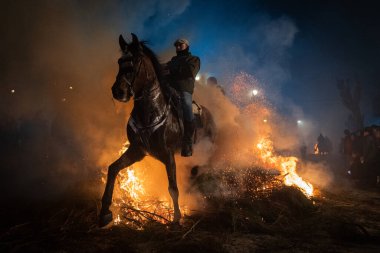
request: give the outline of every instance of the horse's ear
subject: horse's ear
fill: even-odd
[[[137,36],[133,33],[131,33],[132,37],[132,43],[137,44],[139,44],[139,41]]]
[[[135,47],[135,48],[140,55],[143,50],[143,48],[137,36],[133,33],[131,33],[132,37],[132,43]]]
[[[119,40],[119,44],[122,51],[124,52],[127,47],[128,44],[127,43],[121,34],[120,33]]]

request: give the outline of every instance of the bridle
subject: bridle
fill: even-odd
[[[122,77],[126,83],[128,91],[133,97],[135,104],[141,102],[142,102],[142,106],[145,106],[145,102],[149,100],[151,104],[152,103],[157,103],[158,98],[161,93],[157,90],[161,87],[158,79],[155,75],[153,79],[152,79],[146,66],[146,62],[144,60],[142,56],[134,60],[133,62],[133,58],[128,59],[122,63],[120,63],[122,68],[124,63],[126,66],[135,70],[128,73],[124,73]],[[147,124],[143,124],[136,119],[133,115],[133,113],[129,119],[128,124],[132,129],[140,138],[142,142],[149,149],[150,145],[148,140],[153,133],[162,126],[164,125],[168,117],[170,110],[170,105],[166,104],[161,113],[154,117],[152,121]],[[137,94],[133,89],[136,77],[140,75],[142,70],[142,66],[145,70],[146,80],[152,81],[152,86],[148,89],[143,89],[141,94]],[[134,62],[138,62],[137,68],[134,68]],[[129,80],[126,76],[131,73],[134,76],[128,76]]]
[[[142,57],[138,58],[138,66],[137,70],[132,72],[133,76],[132,75],[132,79],[130,82],[129,79],[125,76],[132,73],[124,73],[122,76],[122,81],[123,79],[126,84],[126,87],[129,93],[135,98],[135,92],[133,88],[133,85],[136,79],[136,78],[139,74],[140,73],[143,62]],[[128,67],[133,69],[134,70],[135,70],[133,60],[131,56],[131,60],[127,61],[120,62],[121,68],[124,63]]]

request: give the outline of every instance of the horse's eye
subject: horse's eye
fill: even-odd
[[[139,58],[135,58],[133,61],[133,65],[134,63],[136,67],[137,66],[141,63],[139,62],[142,62],[142,58],[141,57],[137,57]]]
[[[120,68],[127,70],[131,70],[132,69],[133,71],[133,62],[131,61],[124,61],[120,63]]]
[[[133,71],[133,67],[131,66],[129,66],[125,68],[126,73],[132,73]]]

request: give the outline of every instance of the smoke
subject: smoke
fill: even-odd
[[[331,187],[334,180],[334,176],[331,170],[327,164],[323,163],[306,163],[302,169],[300,174],[316,187],[320,189],[325,189]]]
[[[231,84],[231,78],[241,71],[247,72],[254,75],[266,89],[266,97],[271,100],[281,102],[281,91],[282,85],[291,79],[288,63],[290,57],[289,50],[292,46],[298,30],[294,22],[289,18],[285,16],[277,18],[272,18],[261,14],[254,23],[245,28],[246,35],[233,40],[225,40],[219,43],[222,45],[217,44],[217,48],[221,48],[221,54],[210,60],[213,64],[207,66],[205,71],[213,73],[218,72],[223,80],[226,80],[226,84]]]
[[[14,195],[25,197],[42,198],[54,196],[73,188],[77,190],[83,185],[92,186],[98,190],[103,187],[99,184],[102,170],[118,157],[118,151],[126,139],[125,126],[132,104],[124,105],[113,102],[110,88],[116,76],[119,53],[117,38],[120,33],[137,31],[147,34],[152,27],[167,25],[187,8],[189,1],[114,1],[110,2],[98,1],[21,1],[2,2],[0,29],[2,36],[0,54],[3,65],[0,71],[1,93],[2,98],[0,113],[3,120],[1,126],[2,150],[2,186],[10,199]]]
[[[238,168],[247,167],[260,164],[260,158],[255,155],[253,151],[261,137],[273,139],[277,149],[285,149],[294,153],[299,145],[298,139],[296,134],[288,130],[289,128],[288,122],[282,117],[265,97],[259,95],[256,97],[250,92],[252,85],[259,85],[258,80],[251,75],[244,73],[240,73],[234,79],[230,87],[233,95],[231,99],[223,94],[217,87],[212,87],[204,85],[200,85],[196,86],[194,97],[200,103],[208,108],[211,112],[217,126],[217,135],[216,142],[212,151],[203,153],[210,157],[207,159],[203,158],[203,160],[210,160],[212,166],[219,167],[219,166],[226,167],[230,166]]]

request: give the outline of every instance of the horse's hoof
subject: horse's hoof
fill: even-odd
[[[172,223],[178,223],[178,225],[181,219],[181,214],[179,210],[174,212],[174,217]]]
[[[99,227],[104,227],[110,223],[112,222],[113,218],[112,212],[108,210],[104,212],[102,212],[100,213],[99,222]]]
[[[169,230],[174,231],[180,231],[182,227],[179,221],[174,221],[170,223],[169,224]]]

